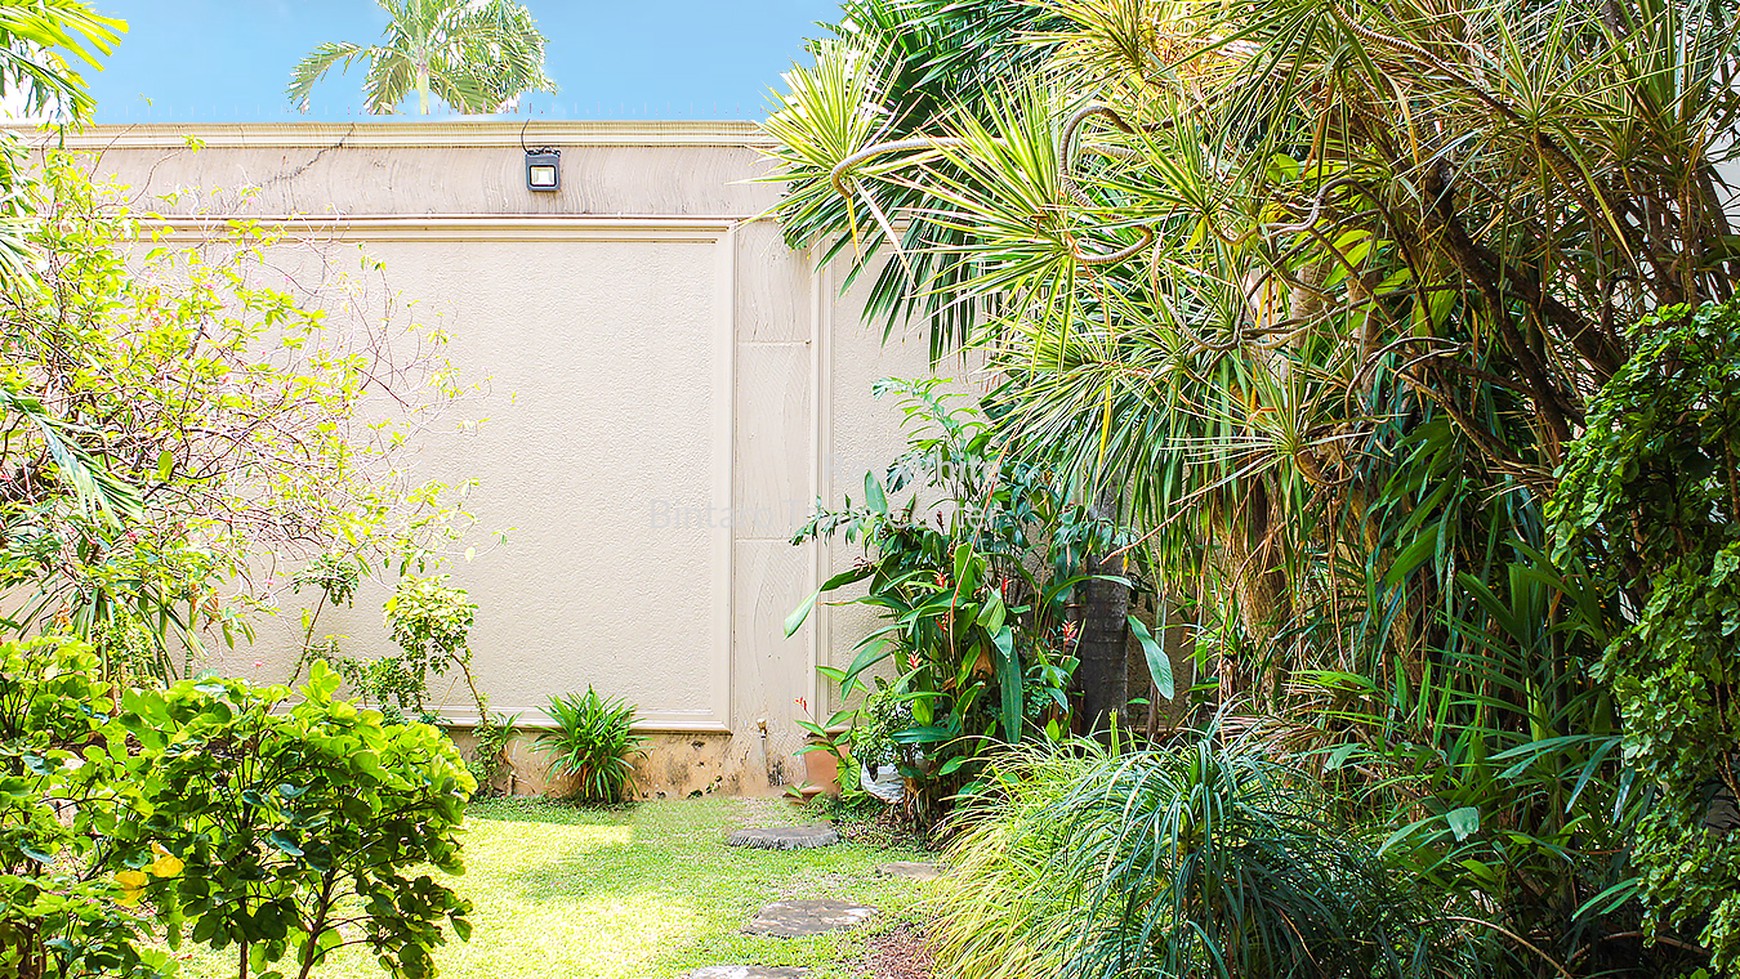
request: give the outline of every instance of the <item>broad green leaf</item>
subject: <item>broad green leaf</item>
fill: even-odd
[[[895,648],[892,644],[880,640],[866,644],[856,655],[841,677],[841,683],[848,682],[873,666],[892,655]]]
[[[1022,673],[1019,658],[1014,648],[1012,630],[1006,625],[992,636],[1001,698],[1001,722],[1006,740],[1016,743],[1022,739]]]
[[[267,838],[274,848],[287,856],[294,858],[302,857],[304,853],[293,836],[280,831],[274,831],[268,834]]]
[[[955,588],[954,595],[960,597],[970,597],[977,587],[978,571],[981,562],[975,560],[977,556],[971,542],[961,542],[956,548],[954,554],[954,572]]]
[[[1171,663],[1162,645],[1143,622],[1136,615],[1128,615],[1127,622],[1141,645],[1155,686],[1162,697],[1171,700],[1175,695],[1175,681]]]
[[[784,625],[784,635],[789,639],[805,622],[813,609],[821,594],[868,577],[872,574],[874,569],[868,565],[853,568],[830,577],[817,589],[808,596],[804,600],[786,619]]]
[[[1480,817],[1478,808],[1471,806],[1465,806],[1449,811],[1445,817],[1457,841],[1461,842],[1479,831],[1480,825]]]
[[[880,515],[886,515],[888,511],[886,494],[880,482],[873,473],[867,472],[864,479],[866,502],[867,507],[874,513]]]
[[[903,744],[931,744],[947,742],[959,736],[960,730],[950,725],[921,725],[895,732],[891,736],[891,740]]]
[[[977,620],[978,624],[987,631],[994,634],[1002,629],[1007,615],[1007,607],[1004,602],[1000,591],[994,588],[989,591],[990,598],[984,603]]]
[[[961,755],[948,760],[937,770],[937,777],[945,777],[951,775],[965,765],[975,760],[972,756]]]

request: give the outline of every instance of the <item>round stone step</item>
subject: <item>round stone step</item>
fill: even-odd
[[[764,827],[740,830],[731,834],[727,841],[729,846],[781,850],[794,850],[828,846],[839,842],[840,836],[830,825],[819,825]]]
[[[868,921],[874,913],[873,909],[837,900],[786,900],[771,903],[762,908],[742,930],[749,934],[786,938],[806,937],[856,927]]]
[[[809,974],[810,969],[798,967],[774,967],[732,965],[728,966],[711,966],[691,971],[685,974],[683,979],[802,979]]]
[[[934,880],[940,875],[937,864],[930,862],[904,861],[896,861],[879,865],[876,869],[877,876],[904,878],[918,880]]]

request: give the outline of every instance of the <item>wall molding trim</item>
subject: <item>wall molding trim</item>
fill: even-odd
[[[738,225],[755,219],[750,216],[720,215],[604,215],[437,213],[418,215],[390,214],[220,214],[163,215],[140,218],[141,231],[171,240],[206,239],[242,223],[284,233],[286,240],[355,238],[360,241],[601,241],[605,242],[662,241],[716,243]]]
[[[713,281],[709,321],[711,469],[705,480],[714,507],[731,508],[736,460],[733,454],[737,376],[735,346],[738,324],[736,301],[736,229],[750,218],[715,215],[584,215],[439,213],[422,215],[373,214],[361,215],[214,214],[156,216],[139,220],[142,233],[166,241],[205,241],[241,223],[284,232],[280,245],[349,241],[365,246],[388,242],[510,241],[532,243],[634,243],[663,242],[706,246],[700,259]],[[705,688],[698,692],[701,705],[639,710],[636,729],[652,733],[732,733],[735,672],[732,628],[734,567],[729,525],[711,526],[706,544],[712,609],[697,652],[706,660]],[[536,730],[554,728],[554,723],[540,706],[492,706],[492,712],[522,714],[520,726]],[[444,705],[432,707],[446,725],[474,728],[479,720],[475,705]]]
[[[733,734],[730,724],[707,712],[669,711],[639,711],[634,730],[650,733]],[[515,723],[517,729],[535,731],[555,730],[558,726],[543,707],[507,707],[491,710],[494,715],[519,715]],[[431,708],[443,725],[468,730],[478,726],[480,718],[474,707],[448,707]]]

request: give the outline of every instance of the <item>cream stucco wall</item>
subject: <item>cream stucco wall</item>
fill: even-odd
[[[496,708],[538,723],[546,696],[591,685],[637,702],[658,742],[643,769],[646,794],[770,793],[801,777],[798,697],[821,713],[829,699],[813,667],[845,658],[861,627],[847,610],[824,610],[794,638],[782,637],[782,619],[820,579],[852,559],[847,545],[792,547],[786,540],[816,499],[858,492],[864,471],[886,464],[899,444],[897,410],[869,397],[872,380],[927,370],[922,336],[881,342],[880,330],[858,323],[861,296],[840,297],[834,275],[785,247],[774,224],[757,218],[776,199],[750,125],[449,122],[97,128],[68,139],[100,177],[115,176],[184,233],[241,215],[292,227],[296,239],[363,246],[386,264],[393,288],[441,323],[466,374],[490,379],[477,432],[430,434],[419,448],[417,476],[481,481],[470,502],[481,528],[512,528],[507,543],[453,569],[480,607],[473,635],[474,669]],[[221,669],[276,680],[295,647],[293,610],[264,625],[253,648],[214,652]],[[322,627],[350,637],[351,649],[386,648],[377,589]],[[524,188],[521,143],[562,149],[562,191],[537,195]],[[535,758],[517,750],[522,789],[540,785]],[[466,697],[447,692],[449,712],[463,722]]]

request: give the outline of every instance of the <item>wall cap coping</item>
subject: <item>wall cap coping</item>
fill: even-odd
[[[187,148],[193,141],[210,148],[420,147],[429,148],[480,147],[519,147],[523,144],[535,148],[681,146],[765,148],[773,144],[754,121],[578,121],[460,117],[418,121],[95,124],[81,130],[61,132],[37,126],[11,124],[0,127],[22,138],[34,148],[61,144],[76,150]]]

